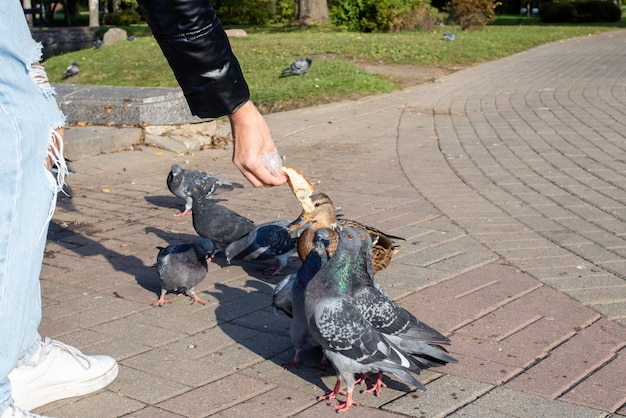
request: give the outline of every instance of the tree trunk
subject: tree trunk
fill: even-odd
[[[97,0],[89,0],[89,27],[99,27],[99,1]]]
[[[23,0],[22,2],[22,6],[24,10],[28,10],[32,8],[31,0]],[[33,14],[31,13],[26,13],[26,19],[29,26],[30,27],[34,26],[33,25]]]
[[[327,0],[297,0],[296,7],[296,18],[298,23],[304,25],[310,25],[316,23],[328,23],[329,19],[328,11]]]

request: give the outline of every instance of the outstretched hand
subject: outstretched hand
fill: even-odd
[[[254,187],[273,186],[279,186],[287,182],[287,177],[283,175],[274,175],[265,165],[264,155],[275,153],[275,145],[269,128],[265,120],[256,107],[251,101],[246,101],[239,109],[229,116],[234,144],[233,156],[232,160],[234,164]]]

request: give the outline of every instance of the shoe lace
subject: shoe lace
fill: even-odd
[[[60,349],[66,352],[71,355],[82,368],[86,370],[90,368],[90,361],[84,354],[74,347],[65,344],[57,340],[50,339],[49,337],[45,337],[43,343],[40,354],[38,362],[42,361],[56,348]],[[33,361],[26,361],[25,365],[35,366],[37,363]]]

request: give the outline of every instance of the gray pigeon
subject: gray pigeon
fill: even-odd
[[[354,238],[355,231],[351,228],[345,228],[339,231],[339,239],[336,252],[311,280],[305,289],[305,314],[310,333],[314,339],[322,348],[326,356],[334,366],[337,377],[337,382],[332,392],[319,399],[333,399],[340,392],[342,379],[346,385],[346,402],[333,406],[339,410],[347,410],[351,405],[356,404],[352,397],[355,382],[354,373],[363,374],[373,372],[388,372],[421,389],[426,389],[411,373],[419,373],[420,368],[412,358],[365,319],[351,295],[351,276],[356,266],[362,241]]]
[[[166,182],[169,190],[176,196],[185,201],[185,207],[184,211],[177,214],[174,216],[183,216],[191,212],[192,206],[192,198],[190,194],[191,189],[195,187],[207,188],[207,197],[219,194],[227,191],[231,191],[235,188],[243,188],[243,185],[224,181],[207,173],[201,171],[185,169],[181,168],[178,164],[173,164],[167,178]]]
[[[199,236],[212,240],[218,251],[224,250],[228,245],[253,231],[256,227],[253,221],[240,215],[234,211],[218,204],[215,200],[207,196],[210,189],[210,185],[205,185],[205,187],[193,187],[190,192],[193,201],[192,210],[192,221],[194,229]]]
[[[294,75],[302,75],[308,72],[311,66],[312,62],[312,57],[307,57],[304,59],[298,59],[295,61],[287,68],[282,71],[281,76]]]
[[[373,272],[371,259],[372,243],[370,236],[365,230],[358,228],[344,228],[357,240],[361,242],[359,251],[351,278],[351,294],[359,311],[369,323],[405,352],[410,355],[420,370],[432,367],[444,366],[448,363],[457,363],[456,359],[448,355],[441,345],[450,345],[450,340],[435,329],[420,321],[412,314],[394,302],[375,279]],[[364,392],[374,392],[378,395],[383,385],[381,372],[374,385]]]
[[[64,73],[62,78],[65,79],[78,74],[80,70],[79,65],[75,62],[77,61],[72,60],[71,63],[66,69],[65,73]]]
[[[327,246],[329,245],[330,235],[329,231],[325,229],[317,229],[314,239],[314,249],[310,252],[305,260],[302,264],[297,273],[291,275],[278,285],[275,290],[273,296],[273,306],[282,311],[292,318],[290,322],[290,336],[296,351],[293,359],[284,366],[288,368],[301,364],[300,355],[302,348],[306,345],[315,346],[319,346],[309,333],[307,323],[304,307],[304,300],[306,287],[309,282],[314,276],[328,260]]]
[[[193,298],[192,303],[198,303],[203,304],[207,302],[199,298],[195,291],[195,286],[201,282],[205,278],[208,271],[208,264],[215,253],[215,246],[211,240],[204,238],[195,243],[189,243],[173,244],[166,247],[159,247],[159,252],[157,256],[156,268],[160,279],[162,290],[159,298],[152,306],[161,306],[168,303],[165,299],[166,292],[185,292],[189,291]]]
[[[454,41],[456,39],[456,35],[455,34],[450,32],[447,32],[443,34],[442,39],[450,41]]]
[[[232,260],[241,259],[250,261],[255,260],[269,260],[273,259],[277,260],[276,264],[266,269],[264,273],[272,277],[281,273],[282,269],[286,266],[289,258],[296,250],[296,244],[301,232],[309,226],[309,223],[290,230],[289,226],[293,223],[288,221],[273,221],[259,225],[250,233],[238,240],[233,242],[225,249],[225,254],[229,264]]]
[[[99,38],[97,38],[93,41],[94,49],[98,49],[102,47],[103,43],[103,41]]]

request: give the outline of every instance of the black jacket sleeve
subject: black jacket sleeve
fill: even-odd
[[[247,101],[250,96],[248,87],[238,62],[232,51],[228,38],[209,0],[140,0],[139,3],[155,38],[160,46],[182,89],[192,113],[203,118],[214,118],[232,113]]]

